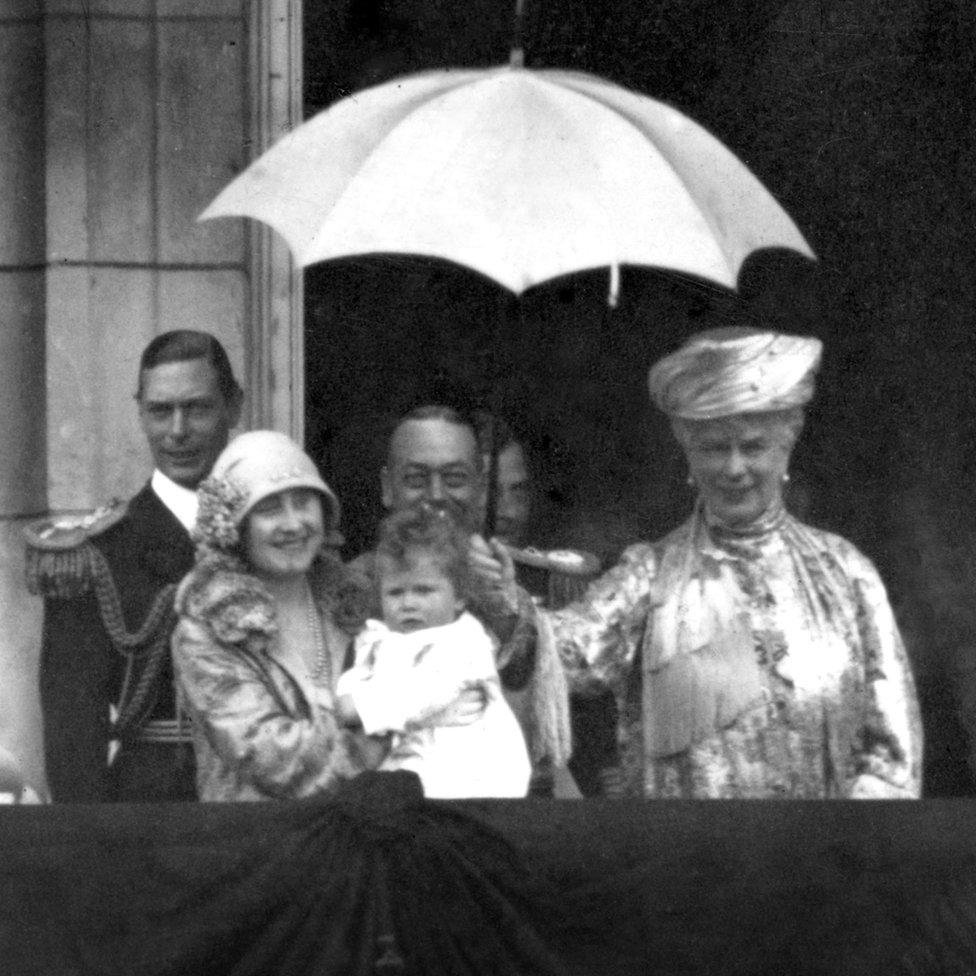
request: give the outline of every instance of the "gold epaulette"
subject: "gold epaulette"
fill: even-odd
[[[91,512],[78,515],[49,516],[30,523],[23,528],[26,546],[25,561],[26,584],[30,592],[46,597],[66,599],[78,596],[90,589],[92,584],[91,539],[99,535],[123,518],[127,510],[127,502],[117,499],[113,500]]]

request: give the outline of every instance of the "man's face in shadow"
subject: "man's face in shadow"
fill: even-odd
[[[528,543],[531,514],[532,485],[524,451],[519,443],[511,442],[499,451],[496,482],[497,488],[496,538],[512,546],[523,547]],[[489,459],[485,458],[485,467],[487,471]]]
[[[387,462],[381,473],[382,502],[387,510],[398,511],[423,502],[434,508],[449,510],[473,531],[479,531],[484,515],[484,480],[474,432],[468,427],[440,419],[406,420],[396,428],[390,441]]]

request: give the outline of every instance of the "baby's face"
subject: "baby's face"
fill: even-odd
[[[417,553],[406,567],[396,565],[385,559],[379,559],[381,608],[384,621],[391,630],[403,633],[452,623],[463,610],[463,602],[457,597],[454,586],[434,557],[425,553]]]

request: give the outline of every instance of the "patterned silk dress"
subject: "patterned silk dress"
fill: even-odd
[[[869,560],[842,538],[804,525],[779,508],[745,534],[711,525],[702,511],[660,542],[630,546],[617,566],[594,583],[579,602],[542,618],[539,639],[554,641],[575,688],[608,684],[618,697],[625,795],[673,798],[777,798],[918,797],[921,777],[921,725],[912,674],[882,582]]]

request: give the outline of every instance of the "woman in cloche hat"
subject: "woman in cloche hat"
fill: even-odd
[[[240,800],[314,795],[361,771],[352,737],[337,725],[332,688],[352,636],[337,623],[355,595],[355,583],[338,559],[323,552],[326,534],[338,529],[339,502],[306,454],[284,434],[258,430],[234,438],[218,458],[210,476],[199,487],[200,506],[195,535],[198,551],[196,568],[183,580],[175,599],[179,620],[172,644],[179,700],[189,714],[198,762],[197,789],[201,800]]]
[[[365,738],[338,724],[334,688],[371,601],[369,582],[344,566],[334,551],[340,515],[339,502],[308,456],[285,435],[271,431],[253,431],[236,437],[219,456],[210,475],[199,487],[200,506],[196,529],[197,563],[179,587],[175,604],[179,619],[172,643],[178,698],[190,719],[197,760],[197,787],[200,800],[219,801],[306,797],[323,793],[381,760]],[[454,713],[423,716],[427,722],[465,724],[465,707]]]
[[[785,511],[783,496],[792,449],[800,433],[823,348],[817,339],[732,327],[699,334],[650,369],[651,399],[666,413],[685,456],[697,500],[689,520],[658,543],[631,545],[617,566],[593,584],[579,603],[545,618],[541,639],[554,639],[571,676],[583,681],[596,677],[616,689],[621,708],[622,795],[695,798],[916,798],[920,792],[921,730],[913,679],[885,590],[872,564],[844,538],[804,525]]]

